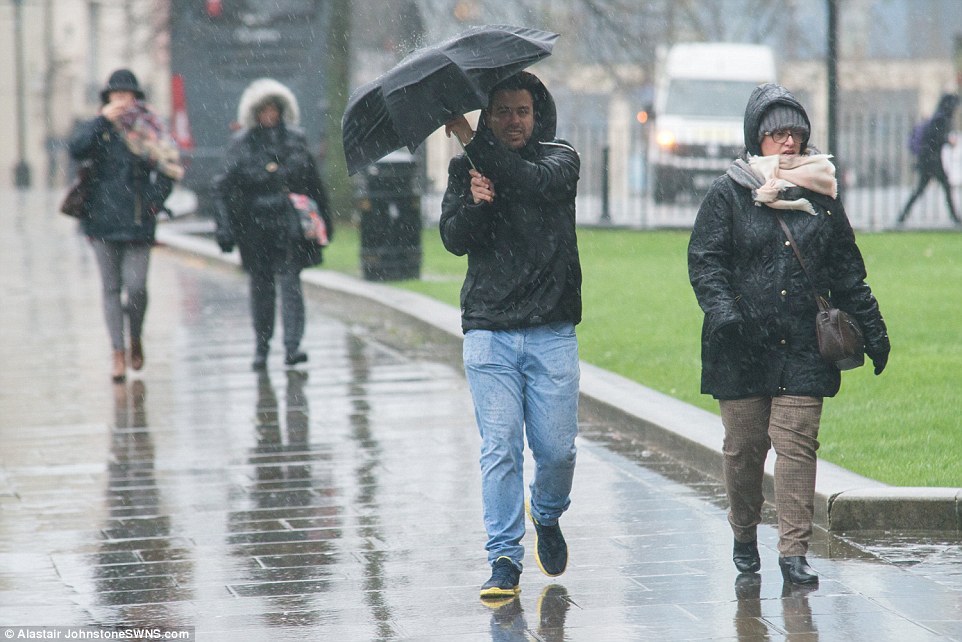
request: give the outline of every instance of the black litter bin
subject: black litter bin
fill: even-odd
[[[418,279],[422,262],[420,197],[415,182],[416,165],[412,156],[405,151],[393,153],[368,167],[365,176],[366,192],[359,205],[361,215],[360,236],[360,248],[363,277],[367,280],[380,281]]]

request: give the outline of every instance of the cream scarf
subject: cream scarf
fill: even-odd
[[[790,188],[799,187],[833,198],[837,198],[837,184],[834,164],[830,162],[831,154],[753,156],[749,154],[747,163],[741,159],[737,159],[726,173],[739,184],[752,189],[753,200],[759,205],[763,204],[776,209],[800,210],[815,216],[816,212],[809,200],[799,195],[789,193]]]

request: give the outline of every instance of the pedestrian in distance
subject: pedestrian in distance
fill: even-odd
[[[689,277],[704,318],[701,337],[701,391],[718,399],[724,431],[723,468],[729,507],[728,518],[734,535],[733,560],[738,572],[757,573],[761,564],[756,534],[764,501],[762,488],[767,451],[775,448],[775,506],[777,513],[779,566],[786,583],[816,585],[819,577],[806,560],[812,530],[818,442],[823,399],[838,393],[842,376],[835,364],[820,358],[815,325],[817,306],[813,289],[856,318],[863,331],[866,351],[878,376],[886,366],[890,349],[886,326],[866,278],[865,266],[837,190],[834,166],[828,154],[820,154],[809,145],[811,126],[805,109],[786,88],[771,83],[758,86],[749,97],[744,120],[745,149],[724,174],[713,182],[698,211],[688,246]],[[803,268],[779,220],[784,221],[808,270]]]
[[[300,349],[305,327],[305,309],[300,274],[303,269],[322,262],[322,246],[305,240],[299,229],[289,198],[291,194],[306,195],[315,201],[331,239],[333,232],[326,192],[302,130],[298,128],[300,111],[296,97],[290,89],[274,79],[262,78],[252,82],[240,96],[237,121],[242,126],[234,135],[225,157],[225,166],[213,183],[217,242],[224,253],[238,246],[243,267],[249,276],[250,304],[255,340],[254,370],[265,370],[275,326],[277,293],[279,289],[286,365],[293,366],[308,360],[308,355]]]
[[[447,250],[469,260],[461,297],[464,365],[482,441],[480,457],[483,511],[491,575],[481,588],[481,598],[501,600],[518,594],[524,554],[525,511],[532,521],[535,533],[535,558],[543,573],[553,577],[565,572],[569,553],[558,520],[569,506],[576,456],[577,417],[580,373],[575,325],[581,321],[581,270],[575,229],[575,203],[580,167],[579,155],[567,142],[555,138],[556,112],[553,98],[537,76],[521,71],[493,88],[475,133],[463,115],[447,123],[445,129],[464,145],[465,153],[451,160],[440,220],[440,235]],[[524,496],[523,455],[525,435],[536,466],[527,503]]]
[[[145,362],[142,333],[148,301],[147,280],[150,251],[154,243],[157,218],[176,181],[184,174],[178,150],[162,120],[144,101],[145,96],[135,75],[129,69],[118,69],[111,74],[100,94],[102,105],[96,117],[80,124],[69,142],[69,153],[73,159],[90,164],[94,176],[87,206],[88,215],[81,222],[83,232],[89,239],[97,259],[102,283],[104,312],[112,350],[111,378],[116,383],[125,381],[128,362],[132,369],[141,371]],[[129,346],[124,343],[129,333]]]
[[[951,133],[953,114],[959,103],[959,96],[955,94],[943,94],[933,116],[925,125],[921,135],[916,162],[916,168],[919,174],[919,178],[916,188],[902,210],[897,220],[897,226],[902,227],[909,215],[911,208],[933,178],[940,183],[944,192],[950,217],[957,227],[962,225],[955,208],[951,193],[951,188],[942,158],[943,147],[947,144],[955,145],[954,137]]]

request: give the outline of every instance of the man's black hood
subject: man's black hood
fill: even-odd
[[[540,80],[533,73],[521,71],[517,74],[524,79],[524,89],[528,89],[532,93],[535,115],[535,122],[531,137],[521,151],[524,157],[524,150],[540,142],[550,142],[554,140],[556,135],[557,115],[555,103],[550,93]],[[490,127],[487,122],[486,110],[482,110],[478,124],[478,132],[490,131]],[[500,88],[496,86],[492,91],[491,95]]]
[[[752,93],[747,103],[744,120],[744,131],[745,145],[749,153],[756,156],[761,155],[760,142],[758,138],[759,129],[765,112],[774,105],[784,105],[789,106],[799,111],[808,125],[809,132],[811,129],[811,123],[806,111],[799,101],[786,89],[780,85],[773,83],[765,83],[757,87]],[[802,146],[801,153],[805,154],[807,142]]]

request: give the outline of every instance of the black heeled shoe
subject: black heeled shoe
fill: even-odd
[[[805,556],[779,557],[779,564],[784,581],[794,584],[804,585],[817,584],[819,580],[819,576],[808,564]]]
[[[745,543],[734,540],[733,553],[732,559],[737,569],[741,573],[754,573],[760,570],[760,558],[757,545],[757,540]]]

